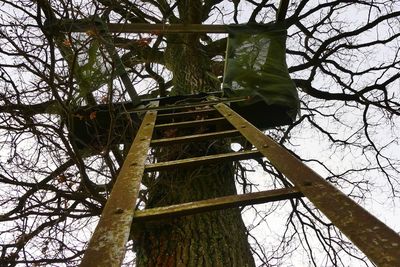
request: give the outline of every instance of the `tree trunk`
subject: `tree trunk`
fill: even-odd
[[[137,266],[255,266],[247,240],[246,229],[243,223],[239,209],[230,209],[221,211],[211,212],[179,218],[148,223],[144,225],[138,240]],[[162,173],[149,189],[148,208],[187,202],[228,195],[236,194],[232,164],[224,164],[201,166],[197,168],[181,169]],[[204,155],[205,151],[209,154],[225,152],[228,144],[222,142],[211,144],[203,142],[189,145],[177,145],[157,152],[158,157],[161,161]]]
[[[247,240],[246,229],[242,220],[240,209],[232,209],[205,213],[173,219],[154,222],[145,224],[137,241],[137,266],[255,266],[249,245]],[[157,207],[229,195],[236,194],[233,165],[229,163],[210,165],[187,169],[180,169],[161,173],[149,188],[147,208]],[[186,94],[219,90],[219,83],[211,74],[211,61],[204,53],[198,35],[177,34],[168,36],[165,61],[169,69],[173,72],[174,90],[173,94]],[[158,161],[165,161],[226,152],[230,150],[229,142],[220,141],[216,142],[204,142],[186,145],[178,145],[170,146],[157,150],[156,155]],[[188,23],[199,23],[200,18],[190,17],[186,12],[184,21]],[[188,1],[193,8],[199,1]],[[198,7],[193,14],[200,14]],[[189,14],[190,8],[186,7]]]

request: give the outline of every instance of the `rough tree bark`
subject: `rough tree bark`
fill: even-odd
[[[154,223],[147,223],[142,230],[137,242],[137,266],[254,266],[254,260],[247,240],[246,229],[241,217],[240,209],[231,209],[222,211],[211,212]],[[149,189],[149,199],[146,207],[151,208],[229,195],[236,194],[233,165],[229,163],[203,166],[189,169],[169,171],[160,175]],[[174,94],[187,94],[218,90],[219,83],[210,74],[211,62],[205,53],[200,42],[200,34],[177,34],[168,36],[165,60],[166,66],[173,72]],[[220,141],[218,142],[205,142],[182,145],[170,146],[157,151],[158,160],[165,161],[198,156],[207,154],[222,153],[230,149],[227,142]],[[180,23],[201,23],[201,1],[193,0],[179,6]]]

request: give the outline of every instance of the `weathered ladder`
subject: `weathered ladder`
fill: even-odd
[[[152,102],[146,113],[117,179],[102,214],[98,225],[91,239],[83,259],[81,266],[120,266],[125,254],[125,246],[131,230],[132,221],[137,222],[143,222],[162,218],[179,216],[214,210],[301,197],[305,196],[321,211],[331,220],[334,225],[338,228],[375,263],[379,266],[400,266],[400,236],[305,165],[289,152],[259,130],[226,105],[223,100],[213,98],[208,101],[171,107],[158,107],[158,102]],[[202,164],[219,161],[232,161],[255,158],[264,156],[293,183],[294,187],[285,188],[247,194],[228,196],[158,208],[134,211],[143,174],[146,171],[159,171]],[[257,149],[216,155],[149,164],[145,164],[150,146],[157,146],[196,141],[229,137],[242,136]],[[154,129],[166,129],[172,127],[193,127],[206,124],[231,124],[234,128],[215,132],[169,138],[152,139]],[[156,118],[189,118],[201,113],[213,113],[219,116],[211,118],[160,124],[156,124]],[[175,112],[179,108],[191,108],[201,106],[205,108],[187,111]],[[164,111],[174,109],[174,113],[157,114],[160,109]]]

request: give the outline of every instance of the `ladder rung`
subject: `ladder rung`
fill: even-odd
[[[231,161],[251,159],[262,157],[262,155],[259,151],[255,150],[247,150],[249,151],[235,152],[228,153],[222,154],[210,155],[206,156],[198,157],[183,159],[171,161],[161,162],[145,165],[145,171],[158,171],[171,169],[179,167],[188,167],[210,163],[214,163],[224,161]]]
[[[228,123],[226,119],[223,117],[219,117],[217,118],[205,119],[201,120],[197,120],[180,122],[171,123],[161,124],[155,126],[155,129],[161,129],[177,127],[190,127],[207,124],[212,124],[225,122]]]
[[[240,97],[226,98],[220,98],[213,100],[212,100],[190,99],[194,102],[191,102],[175,104],[168,106],[164,106],[160,107],[160,111],[169,110],[174,110],[191,108],[196,107],[212,106],[214,104],[219,103],[223,103],[238,102],[245,101],[249,98],[241,96]],[[163,112],[159,113],[162,114],[162,113]]]
[[[218,100],[214,100],[201,102],[186,104],[180,104],[161,107],[150,107],[140,108],[128,109],[127,111],[128,113],[137,112],[141,112],[151,110],[163,111],[167,110],[186,109],[184,108],[198,107],[216,104],[219,103],[229,103],[246,101],[248,97],[236,97],[232,98],[222,98]]]
[[[184,136],[172,138],[155,139],[150,142],[153,147],[158,146],[170,144],[176,144],[178,143],[193,142],[199,141],[216,138],[214,139],[220,138],[231,137],[236,136],[241,134],[238,130],[229,130],[225,131],[215,132],[201,134]]]
[[[288,199],[303,197],[303,195],[297,188],[291,187],[293,188],[286,188],[239,195],[234,195],[221,197],[205,200],[174,205],[163,207],[141,210],[135,211],[133,220],[134,222],[175,217],[199,213],[236,207],[263,203]]]
[[[171,113],[160,114],[158,115],[158,119],[175,118],[185,117],[189,117],[193,115],[197,115],[210,113],[214,113],[219,115],[218,111],[212,108],[209,108],[205,109],[198,109],[190,111],[181,112]]]

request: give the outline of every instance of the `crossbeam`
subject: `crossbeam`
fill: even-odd
[[[116,33],[142,33],[165,34],[188,33],[228,33],[227,27],[226,25],[206,24],[159,24],[137,23],[108,23],[106,25],[109,32]],[[66,19],[57,21],[55,24],[48,26],[54,30],[69,32],[87,32],[96,28],[96,24],[94,20],[87,19],[83,20],[69,20]]]

